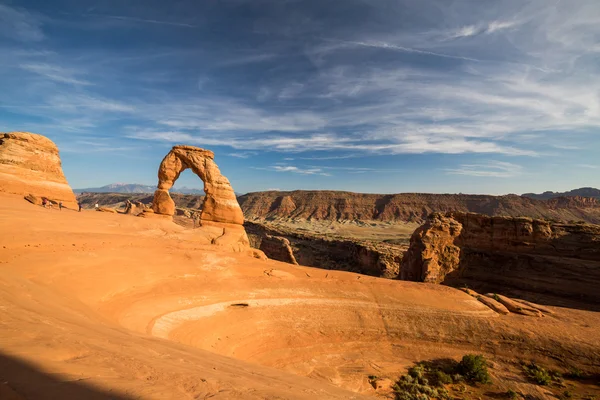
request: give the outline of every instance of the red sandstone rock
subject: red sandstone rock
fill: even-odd
[[[58,148],[51,140],[41,135],[25,132],[11,132],[9,133],[0,133],[0,191],[24,195],[30,195],[47,198],[54,203],[62,202],[65,207],[76,209],[77,203],[75,196],[63,173]]]
[[[298,265],[292,249],[290,245],[290,241],[287,239],[282,237],[269,235],[265,235],[261,240],[260,249],[262,251],[271,259]]]
[[[515,313],[530,316],[542,317],[543,315],[539,310],[528,307],[526,305],[517,302],[505,296],[497,294],[488,293],[485,296],[498,302],[505,306],[509,311]]]
[[[157,190],[154,195],[153,208],[155,213],[167,215],[173,215],[175,211],[175,205],[168,192],[181,173],[189,168],[203,180],[206,195],[202,206],[201,221],[208,221],[242,225],[244,221],[243,213],[238,203],[234,192],[227,178],[221,174],[219,169],[214,160],[214,152],[191,146],[175,146],[163,160],[159,168],[158,175],[159,181]]]
[[[433,213],[423,226],[417,229],[411,238],[410,246],[402,261],[400,278],[406,280],[453,284],[468,284],[473,287],[484,286],[489,290],[501,291],[511,288],[595,302],[600,301],[600,294],[596,288],[600,279],[600,226],[584,224],[563,224],[521,217],[492,217],[469,213]]]
[[[481,295],[476,295],[476,299],[497,313],[505,315],[510,313],[509,309],[504,305],[498,301],[497,301],[493,298]]]

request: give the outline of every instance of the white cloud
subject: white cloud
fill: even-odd
[[[245,159],[258,154],[259,153],[253,152],[238,152],[236,153],[231,153],[227,154],[227,155],[232,157]]]
[[[45,37],[41,27],[41,23],[39,19],[27,11],[23,9],[12,8],[7,5],[0,4],[0,34],[25,42],[35,42],[42,41]]]
[[[446,173],[450,174],[471,176],[478,177],[486,177],[509,178],[519,176],[522,172],[522,166],[511,163],[496,161],[491,161],[485,164],[464,164],[457,168],[451,169],[445,169]]]
[[[325,172],[320,168],[304,168],[295,166],[287,165],[275,165],[268,167],[254,167],[254,169],[275,171],[276,172],[286,172],[305,175],[313,175],[328,176],[332,175],[326,172]]]
[[[92,85],[91,82],[76,77],[77,74],[74,70],[65,68],[60,66],[43,63],[31,63],[20,65],[20,68],[25,69],[24,70],[38,74],[50,80],[62,83],[77,85]]]

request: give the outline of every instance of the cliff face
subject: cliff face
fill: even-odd
[[[578,197],[553,199],[548,201],[537,200],[515,195],[498,196],[451,194],[425,194],[411,193],[387,195],[357,193],[333,191],[303,191],[283,192],[270,191],[251,193],[237,197],[247,219],[295,219],[340,221],[341,220],[371,220],[389,222],[423,222],[431,212],[473,212],[486,215],[517,216],[525,216],[533,218],[573,221],[583,220],[592,223],[600,223],[600,201],[593,198]]]
[[[397,278],[402,256],[405,247],[383,243],[377,243],[366,241],[334,239],[311,233],[280,229],[254,222],[246,221],[244,225],[252,247],[261,249],[267,257],[290,263],[332,270],[341,270],[388,278]]]
[[[468,213],[433,213],[425,224],[416,230],[411,239],[409,250],[405,254],[401,265],[400,279],[457,285],[467,283],[482,286],[489,290],[506,290],[511,288],[572,298],[600,303],[600,293],[597,288],[600,281],[600,226],[581,224],[562,224],[522,217],[492,217]]]
[[[63,173],[58,148],[51,140],[41,135],[24,132],[11,132],[9,133],[0,133],[0,191],[17,194],[26,195],[31,194],[38,197],[45,197],[55,202],[61,201],[67,207],[76,208],[76,198]]]

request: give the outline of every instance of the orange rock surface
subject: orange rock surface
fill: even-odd
[[[39,197],[44,197],[56,203],[63,202],[65,207],[76,209],[77,205],[76,198],[64,175],[57,146],[49,139],[41,135],[25,132],[11,132],[9,133],[0,133],[0,192],[19,194],[25,196],[29,194]]]
[[[234,192],[227,178],[221,174],[219,169],[214,160],[214,152],[191,146],[175,146],[165,157],[160,165],[158,173],[159,182],[157,190],[154,195],[153,208],[156,213],[168,215],[173,215],[175,211],[175,205],[168,192],[183,171],[189,168],[204,181],[205,198],[202,207],[201,220],[231,224],[243,225],[244,220],[243,213],[238,203]]]

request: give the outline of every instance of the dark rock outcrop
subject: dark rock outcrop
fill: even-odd
[[[423,226],[417,229],[411,239],[409,248],[403,258],[400,275],[400,279],[448,284],[456,286],[467,284],[471,287],[483,288],[494,293],[514,289],[600,303],[600,226],[585,224],[562,224],[528,218],[494,217],[468,213],[433,213]]]
[[[287,239],[282,237],[269,235],[267,234],[262,238],[259,249],[264,252],[264,253],[268,258],[292,264],[299,265],[295,258],[293,251],[290,245],[290,241]]]

